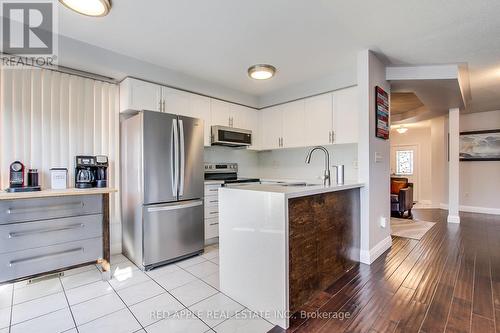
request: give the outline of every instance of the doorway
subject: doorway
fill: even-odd
[[[417,203],[419,199],[419,191],[420,187],[419,180],[419,144],[404,145],[400,144],[398,145],[391,145],[391,161],[390,165],[391,169],[391,175],[408,178],[408,182],[413,183],[413,198]]]

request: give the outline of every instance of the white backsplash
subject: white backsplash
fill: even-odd
[[[216,146],[205,147],[204,152],[204,161],[214,163],[220,162],[221,163],[238,163],[239,170],[238,175],[240,177],[258,177],[259,170],[258,163],[258,152],[244,149]]]
[[[293,148],[269,151],[258,152],[224,147],[210,147],[205,149],[205,162],[230,162],[239,163],[239,177],[258,177],[262,179],[282,179],[303,180],[319,182],[324,170],[324,160],[323,153],[319,151],[315,152],[311,160],[311,164],[307,165],[305,161],[306,156],[310,148]],[[357,144],[344,144],[342,145],[335,145],[325,146],[330,153],[330,165],[344,164],[345,168],[345,181],[358,181],[357,158]],[[333,177],[335,171],[332,167],[331,171]]]

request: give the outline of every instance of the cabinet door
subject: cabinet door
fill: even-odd
[[[211,115],[212,125],[230,126],[230,120],[232,112],[231,111],[231,104],[226,102],[214,99],[211,99]]]
[[[248,108],[237,104],[229,103],[230,104],[230,108],[229,115],[231,118],[231,127],[243,129],[250,129],[248,128],[247,119],[247,110]]]
[[[261,110],[261,135],[261,149],[276,149],[280,148],[279,141],[282,136],[283,130],[282,131],[283,116],[283,106],[277,106],[268,108]]]
[[[304,100],[300,100],[298,101],[284,104],[282,109],[283,114],[282,118],[283,120],[283,124],[282,147],[286,148],[295,147],[303,147],[305,144],[305,128],[304,124],[305,120],[304,113]]]
[[[333,118],[332,93],[321,95],[305,99],[305,145],[310,146],[331,144],[331,132],[333,129]]]
[[[249,147],[249,149],[254,150],[258,150],[260,146],[259,127],[260,122],[259,119],[259,111],[255,109],[243,106],[239,106],[237,113],[235,113],[234,119],[235,127],[250,130],[252,131],[252,146]]]
[[[170,88],[163,87],[162,92],[162,98],[164,102],[164,107],[163,112],[180,115],[186,115],[189,111],[190,98],[190,94],[186,92]]]
[[[161,86],[151,83],[131,78],[126,78],[120,85],[120,111],[124,112],[127,111],[134,110],[138,111],[143,110],[160,111],[161,92],[162,88]]]
[[[211,117],[210,98],[194,94],[190,94],[189,111],[184,115],[188,116],[201,119],[204,121],[204,146],[211,146]]]
[[[333,101],[334,105],[333,109],[334,119],[334,126],[333,143],[358,143],[359,123],[359,107],[358,88],[356,86],[336,91],[335,90]]]

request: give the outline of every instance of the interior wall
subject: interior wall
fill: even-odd
[[[431,129],[431,182],[432,186],[431,191],[431,201],[432,207],[436,207],[438,208],[448,202],[448,171],[447,148],[447,137],[448,133],[446,116],[430,119]]]
[[[500,161],[462,161],[460,164],[460,186],[459,197],[462,210],[474,210],[478,208],[487,211],[489,210],[494,213],[500,214]],[[496,111],[484,112],[477,113],[462,114],[460,118],[460,132],[467,131],[485,130],[500,129],[500,110]]]
[[[386,80],[385,64],[370,50],[359,51],[358,58],[357,79],[359,90],[360,105],[358,157],[359,163],[359,179],[366,184],[361,190],[361,262],[369,264],[391,246],[390,227],[389,221],[390,217],[390,141],[375,137],[375,87],[380,86],[390,95],[390,84]]]
[[[418,202],[429,204],[432,202],[432,160],[431,137],[431,127],[418,127],[420,128],[409,127],[408,131],[402,134],[398,133],[396,129],[392,129],[390,135],[391,146],[396,145],[418,145],[419,163],[417,167],[418,171],[418,183],[416,184],[418,187]],[[394,156],[391,156],[391,174],[395,169],[395,163]]]

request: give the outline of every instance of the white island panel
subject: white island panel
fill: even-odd
[[[284,193],[253,191],[235,188],[220,188],[219,193],[219,217],[221,222],[219,226],[220,238],[220,277],[221,291],[239,302],[253,311],[259,312],[273,323],[282,327],[288,327],[288,236],[287,219],[288,203]]]

